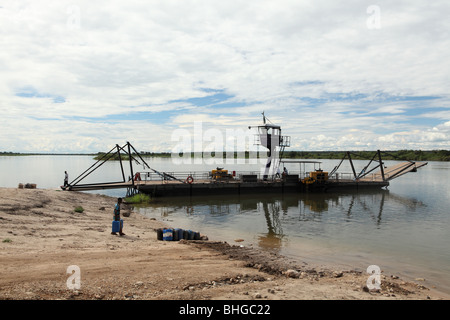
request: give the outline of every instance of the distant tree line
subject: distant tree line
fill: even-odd
[[[153,152],[142,151],[140,152],[141,156],[150,157],[163,157],[168,158],[172,156],[172,154],[168,152],[163,152],[159,153]]]
[[[429,151],[415,150],[398,150],[396,151],[382,151],[382,156],[383,160],[402,160],[425,161],[450,161],[450,150],[433,150]],[[283,154],[283,158],[288,159],[341,159],[346,155],[346,151],[285,151]],[[351,157],[356,160],[371,159],[377,151],[351,151]]]
[[[42,155],[85,155],[95,155],[92,153],[41,153],[37,152],[27,153],[16,152],[6,151],[0,151],[0,156],[23,156]]]
[[[450,161],[450,150],[433,150],[429,151],[415,150],[397,150],[395,151],[382,151],[382,158],[385,160],[402,160],[425,161]],[[283,159],[341,159],[346,155],[346,151],[284,151],[282,155]],[[376,151],[351,151],[351,155],[352,159],[359,160],[370,159],[375,155]],[[148,157],[171,157],[172,153],[163,153],[145,152],[140,155]],[[233,152],[233,158],[241,157],[243,154],[245,158],[256,155],[248,151],[243,152]],[[211,152],[207,154],[214,157],[220,157],[220,153]],[[257,157],[266,157],[266,152],[256,153]],[[202,156],[202,153],[191,153],[191,157]],[[222,157],[226,158],[230,156],[228,152],[223,152]],[[178,156],[184,156],[181,152]]]
[[[120,154],[120,158],[119,159],[119,154],[116,152],[112,152],[108,155],[104,152],[98,152],[94,157],[95,160],[100,160],[100,159],[104,160],[108,159],[109,160],[120,160],[118,159],[125,160],[129,160],[129,155],[121,152]],[[166,158],[171,157],[171,153],[165,152],[160,153],[150,152],[141,151],[139,154],[143,157],[162,157]],[[133,158],[137,158],[137,157],[136,153],[132,153]]]
[[[424,161],[450,161],[450,150],[398,150],[394,151],[382,151],[382,158],[385,160],[401,160]],[[282,155],[283,159],[341,159],[346,155],[346,151],[284,151]],[[4,151],[0,151],[0,156],[16,156],[39,155],[93,155],[95,160],[106,159],[104,152],[99,152],[95,154],[88,154],[74,153],[70,154],[54,153],[23,153]],[[377,151],[351,151],[351,157],[356,160],[361,159],[371,159]],[[253,153],[247,151],[243,152],[231,152],[234,158],[243,157],[248,158],[256,156],[259,157],[266,157],[266,152]],[[172,157],[172,153],[168,152],[151,152],[141,151],[140,155],[144,157],[160,157],[167,158]],[[208,156],[215,157],[230,158],[230,152],[223,152],[222,154],[215,152],[207,152]],[[109,160],[119,160],[118,152],[109,154]],[[204,157],[205,154],[191,152],[190,157]],[[121,153],[120,158],[123,160],[129,160],[128,154]],[[174,155],[182,157],[182,153]]]

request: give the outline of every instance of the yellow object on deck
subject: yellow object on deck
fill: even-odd
[[[310,177],[307,177],[301,180],[303,182],[301,183],[308,184],[312,184],[316,181],[315,179]]]
[[[318,170],[311,172],[310,173],[310,178],[311,178],[319,182],[323,182],[328,180],[328,172],[324,172],[323,170],[318,169]]]
[[[319,169],[309,173],[309,177],[307,177],[301,180],[303,184],[312,184],[316,182],[320,183],[324,182],[328,180],[328,172],[324,172],[323,170]]]
[[[232,177],[232,175],[228,174],[228,170],[224,170],[223,168],[218,168],[213,170],[212,170],[211,174],[212,178],[216,180],[225,179],[231,179]]]
[[[228,174],[228,170],[220,169],[215,169],[213,170],[212,171],[212,175],[219,174]]]

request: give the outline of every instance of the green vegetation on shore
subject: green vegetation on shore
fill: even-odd
[[[148,203],[151,201],[151,197],[149,195],[141,193],[138,193],[133,196],[129,197],[127,197],[124,199],[125,203],[130,204],[139,204]]]
[[[120,154],[120,158],[119,159],[119,155],[117,152],[107,155],[107,154],[103,152],[99,152],[94,156],[94,160],[129,160],[129,158],[128,154]]]
[[[76,208],[75,206],[74,212],[81,213],[85,212],[84,211],[84,208],[81,206],[77,206]]]

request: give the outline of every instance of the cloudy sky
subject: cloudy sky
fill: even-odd
[[[214,129],[225,134],[226,130],[247,130],[248,126],[260,124],[263,110],[272,122],[282,126],[283,134],[291,136],[291,150],[343,150],[450,149],[450,1],[310,1],[302,0],[252,1],[179,0],[119,1],[8,1],[0,0],[0,151],[33,152],[87,152],[108,151],[112,146],[130,141],[139,151],[171,151],[176,143],[173,137],[175,132],[191,133],[200,122],[203,130]]]

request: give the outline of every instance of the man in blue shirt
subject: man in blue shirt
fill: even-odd
[[[123,225],[120,218],[120,205],[122,202],[122,198],[118,198],[118,201],[116,205],[115,206],[114,211],[114,215],[113,217],[114,221],[118,221],[120,222],[120,226],[119,235],[121,236],[125,235],[122,231]],[[111,234],[116,235],[116,232],[111,232]]]

